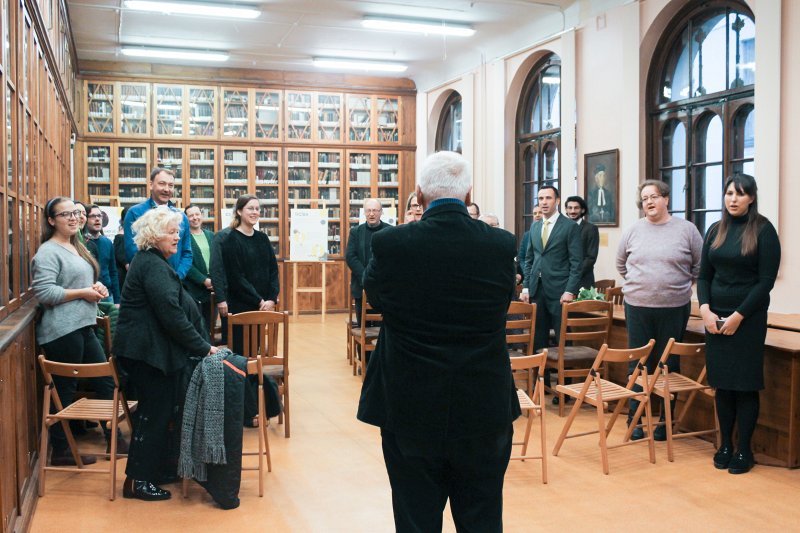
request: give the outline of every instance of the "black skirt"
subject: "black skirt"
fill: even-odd
[[[710,333],[706,331],[706,351],[708,383],[715,388],[738,391],[756,391],[764,389],[764,345],[767,329],[767,314],[768,306],[765,306],[752,315],[743,319],[735,334],[730,336]],[[721,317],[730,314],[714,310]]]

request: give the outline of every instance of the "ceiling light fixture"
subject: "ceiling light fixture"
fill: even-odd
[[[475,30],[469,25],[456,23],[445,21],[398,18],[367,16],[362,20],[362,26],[372,29],[403,32],[457,36],[471,36],[475,34]]]
[[[230,5],[201,2],[151,1],[153,0],[125,0],[124,4],[126,8],[139,11],[157,12],[167,14],[195,15],[230,18],[251,19],[257,18],[261,14],[261,10],[235,5]]]
[[[387,72],[403,72],[407,70],[407,65],[398,63],[342,58],[335,58],[313,57],[313,65],[321,68],[355,70],[374,71]]]
[[[121,48],[121,53],[126,56],[147,58],[170,59],[177,59],[193,61],[207,61],[221,62],[229,60],[229,56],[228,52],[203,50],[143,47],[131,46],[125,46]]]

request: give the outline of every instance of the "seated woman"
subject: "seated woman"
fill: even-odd
[[[134,241],[139,251],[131,263],[121,297],[120,311],[113,349],[122,367],[129,375],[129,385],[136,390],[139,402],[134,432],[129,451],[123,497],[147,500],[170,499],[170,492],[159,487],[156,482],[175,475],[176,465],[168,466],[168,427],[173,419],[179,391],[179,380],[190,357],[201,357],[218,351],[208,341],[200,313],[193,299],[183,288],[180,280],[167,259],[177,252],[183,215],[161,206],[147,212],[134,223]]]

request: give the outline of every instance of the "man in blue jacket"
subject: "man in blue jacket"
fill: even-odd
[[[173,171],[156,166],[150,173],[150,198],[145,201],[130,208],[124,220],[124,230],[125,248],[127,263],[130,264],[134,256],[138,251],[133,240],[134,233],[132,229],[133,223],[147,211],[162,205],[167,205],[172,210],[180,212],[171,201],[175,185],[175,177]],[[182,212],[183,218],[180,231],[180,239],[177,253],[170,257],[168,261],[181,279],[185,278],[192,265],[193,260],[188,219]]]

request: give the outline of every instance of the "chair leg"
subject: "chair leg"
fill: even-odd
[[[114,501],[115,497],[116,473],[117,445],[118,441],[117,437],[118,425],[118,417],[115,412],[111,421],[111,431],[110,460],[109,464],[110,470],[110,501]],[[116,411],[116,403],[114,406]]]
[[[525,435],[522,444],[521,456],[526,456],[529,442],[530,434],[532,428],[533,416],[534,416],[533,409],[529,409],[527,412],[527,417]]]
[[[647,434],[650,462],[655,464],[656,460],[655,455],[655,450],[652,417],[652,409],[650,399],[650,395],[643,395],[641,402],[645,404],[645,412],[647,428]]]
[[[559,417],[564,417],[564,409],[565,401],[567,397],[564,393],[558,392],[559,402]],[[558,385],[563,386],[565,385],[564,370],[563,368],[560,368],[558,374]]]
[[[640,423],[640,420],[645,409],[644,402],[640,401],[634,414],[630,424],[627,429],[624,438],[624,443],[629,441],[633,431]],[[628,400],[630,403],[631,399]]]
[[[182,481],[182,495],[184,499],[188,497],[188,489],[189,479],[187,478],[183,478]]]
[[[284,377],[283,388],[283,392],[284,410],[283,408],[285,423],[284,427],[285,433],[285,438],[290,438],[290,401],[288,381]]]
[[[605,429],[604,409],[602,400],[598,398],[596,409],[598,422],[599,444],[601,453],[601,457],[603,473],[607,475],[609,474],[608,456],[607,449],[607,437]]]
[[[40,443],[39,464],[39,477],[38,496],[43,498],[45,491],[45,478],[47,458],[49,433],[49,427],[47,423],[50,402],[49,401],[49,396],[46,386],[45,388],[45,395],[43,403],[42,426],[42,430]]]
[[[669,398],[672,396],[670,394],[666,394],[663,403],[663,407],[665,414],[665,418],[667,441],[668,462],[674,462],[673,447],[673,435],[672,406],[672,402]]]
[[[546,432],[546,424],[545,417],[546,409],[544,404],[545,400],[544,387],[541,387],[540,400],[540,408],[539,412],[540,422],[540,431],[542,463],[542,470],[543,484],[547,484],[548,480],[547,473]]]
[[[553,450],[553,455],[557,456],[563,443],[567,436],[572,423],[574,420],[583,402],[581,398],[578,398],[575,402],[565,423],[560,434]],[[543,404],[542,408],[543,412],[545,409]]]

